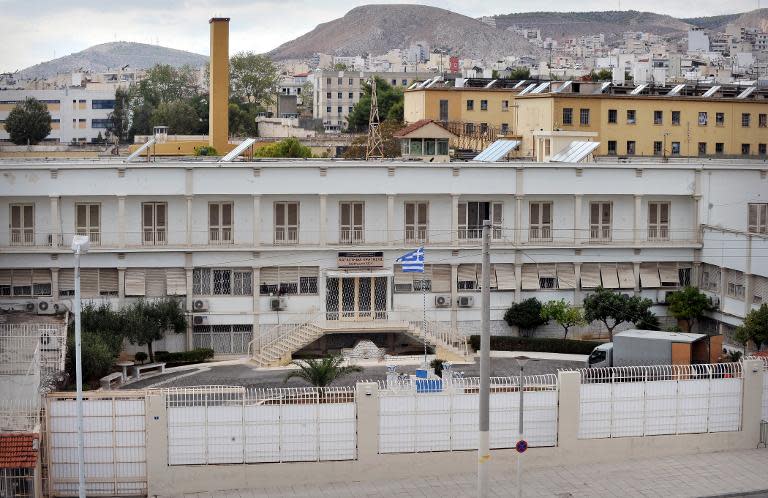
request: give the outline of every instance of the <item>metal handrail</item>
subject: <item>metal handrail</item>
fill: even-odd
[[[291,336],[296,331],[308,324],[315,324],[318,320],[320,313],[313,307],[311,311],[303,315],[302,319],[298,322],[277,325],[268,330],[265,334],[260,334],[255,338],[249,342],[247,350],[251,358],[254,358],[257,350],[253,348],[258,342],[258,352],[260,353],[265,349]]]

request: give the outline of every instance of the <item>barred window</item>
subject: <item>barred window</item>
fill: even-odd
[[[193,295],[252,295],[253,291],[252,282],[252,270],[230,269],[195,268],[193,271]]]
[[[318,283],[319,267],[287,267],[265,267],[261,269],[259,291],[260,295],[316,295],[318,292]]]

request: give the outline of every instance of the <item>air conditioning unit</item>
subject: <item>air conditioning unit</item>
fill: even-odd
[[[40,343],[42,351],[58,351],[60,347],[60,339],[58,335],[53,331],[49,331],[43,330],[40,336]]]
[[[37,303],[34,301],[29,301],[24,304],[24,311],[29,312],[35,312],[37,308]]]
[[[627,293],[621,293],[622,296],[626,298],[628,298],[632,297],[631,294]]]
[[[197,316],[193,316],[193,325],[197,326],[202,325],[207,325],[208,323],[208,317],[206,316],[199,315]]]
[[[668,294],[672,292],[672,291],[663,290],[659,290],[657,293],[657,303],[660,304],[666,304],[667,300]]]
[[[192,306],[192,310],[196,312],[199,312],[208,311],[209,307],[209,304],[207,300],[199,299],[195,299],[197,300],[193,300]]]
[[[437,295],[439,296],[435,296],[435,306],[438,308],[443,308],[450,307],[451,303],[450,296],[448,295]]]
[[[464,308],[468,308],[473,306],[474,304],[474,297],[472,296],[460,296],[458,299],[458,306]]]
[[[273,311],[280,311],[285,310],[287,306],[285,298],[277,297],[271,297],[270,300],[270,309]]]
[[[38,315],[52,315],[58,313],[60,308],[59,304],[52,300],[42,299],[37,301],[36,306],[36,311]]]
[[[710,296],[709,299],[710,303],[712,307],[719,310],[720,308],[720,298],[715,296]]]

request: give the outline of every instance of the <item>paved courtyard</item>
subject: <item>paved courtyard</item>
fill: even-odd
[[[598,464],[585,464],[552,468],[538,468],[524,471],[524,497],[623,497],[706,497],[725,496],[768,497],[768,449],[747,450]],[[305,482],[288,487],[245,490],[210,490],[210,492],[181,495],[177,498],[196,498],[337,497],[444,498],[475,497],[476,475],[468,473],[463,475],[449,475],[421,479],[391,480],[375,482],[356,482],[353,475],[348,481],[320,486]],[[490,494],[495,497],[514,497],[516,492],[515,472],[491,475]]]

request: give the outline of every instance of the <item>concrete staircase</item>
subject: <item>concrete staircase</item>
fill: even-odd
[[[467,337],[451,330],[450,324],[427,321],[426,324],[422,322],[411,322],[406,334],[422,343],[426,340],[428,345],[434,347],[436,357],[440,359],[451,361],[469,361],[472,357],[470,353]]]

